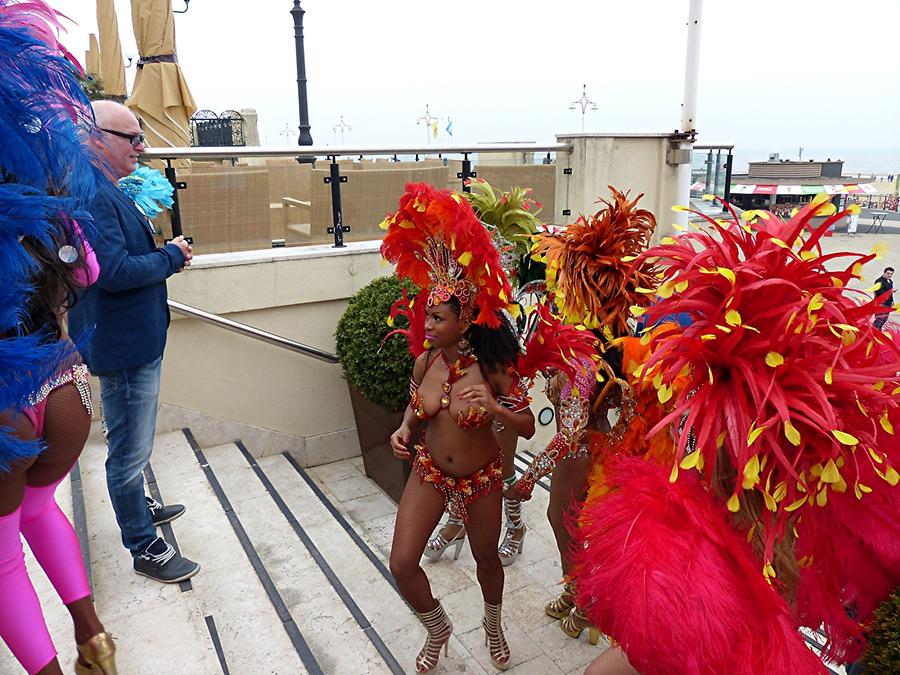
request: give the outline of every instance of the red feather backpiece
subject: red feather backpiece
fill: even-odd
[[[562,320],[552,312],[549,298],[534,306],[530,314],[526,334],[524,349],[517,362],[516,371],[520,376],[533,381],[538,371],[552,369],[562,371],[573,382],[585,376],[584,369],[589,368],[587,379],[593,382],[597,377],[598,346],[600,341],[591,332],[580,327],[563,324]]]
[[[631,664],[644,675],[669,675],[676,673],[755,675],[762,673],[801,675],[826,672],[824,666],[807,647],[797,631],[786,603],[763,578],[755,558],[743,535],[732,526],[728,512],[711,498],[695,473],[671,483],[668,468],[642,458],[621,457],[611,461],[605,476],[611,493],[583,510],[573,549],[577,568],[577,604],[594,624],[622,646]]]
[[[674,408],[651,432],[685,420],[685,428],[693,429],[702,462],[687,456],[688,433],[679,435],[676,458],[682,469],[703,465],[704,478],[711,484],[716,476],[733,476],[727,503],[732,512],[743,510],[749,498],[742,492],[755,490],[765,506],[759,519],[765,542],[763,569],[768,578],[775,575],[771,566],[774,543],[784,537],[789,525],[810,509],[823,508],[834,495],[848,492],[859,500],[875,489],[893,489],[900,477],[886,453],[879,449],[878,434],[890,430],[900,384],[900,351],[869,319],[880,307],[861,293],[845,287],[874,256],[842,252],[823,256],[817,241],[835,220],[846,214],[837,214],[813,231],[810,224],[821,204],[814,202],[785,223],[772,215],[756,224],[710,221],[698,231],[667,239],[641,256],[662,265],[664,282],[658,287],[659,302],[646,311],[651,321],[666,314],[688,312],[694,323],[651,338],[652,353],[642,375],[655,383],[661,401],[674,398]],[[669,384],[686,372],[690,385],[674,393]],[[845,257],[851,262],[839,270],[825,268]],[[872,485],[867,467],[879,476]]]
[[[824,507],[807,509],[796,524],[797,538],[796,554],[801,563],[800,583],[797,592],[799,622],[809,626],[824,625],[828,641],[826,654],[837,663],[856,660],[864,643],[862,628],[872,620],[874,610],[900,583],[900,487],[888,488],[875,469],[884,465],[865,463],[859,465],[861,484],[876,486],[860,500],[852,491],[832,493]],[[894,466],[900,465],[900,444],[895,436],[883,432],[879,437],[879,449]],[[893,415],[892,424],[900,424],[900,415]],[[853,609],[853,619],[848,615],[847,608]]]
[[[464,307],[478,308],[472,321],[493,328],[499,327],[498,311],[507,307],[513,298],[510,285],[500,264],[499,254],[468,201],[449,190],[439,190],[425,183],[407,184],[398,210],[386,218],[382,225],[387,231],[381,246],[382,255],[388,261],[395,264],[397,276],[408,278],[421,288],[429,290],[428,303],[445,302],[454,294]]]
[[[797,640],[796,627],[824,625],[828,640],[824,654],[837,661],[855,658],[865,641],[861,629],[871,618],[873,609],[900,583],[900,474],[900,443],[894,433],[900,414],[896,401],[900,355],[892,337],[872,327],[871,316],[882,310],[863,294],[845,288],[871,256],[849,253],[823,255],[817,241],[841,213],[814,229],[810,224],[820,205],[815,202],[786,223],[772,216],[756,224],[711,221],[699,231],[667,239],[643,255],[664,269],[658,304],[645,311],[652,324],[662,316],[684,312],[693,317],[691,326],[662,325],[643,338],[650,352],[625,361],[626,373],[639,379],[634,390],[654,389],[661,414],[636,416],[621,448],[607,447],[574,532],[578,596],[593,621],[623,646],[632,663],[643,672],[824,672],[820,663]],[[662,447],[673,434],[671,455]],[[652,401],[641,395],[644,412]],[[650,443],[633,436],[637,428]],[[832,264],[849,257],[846,267]]]

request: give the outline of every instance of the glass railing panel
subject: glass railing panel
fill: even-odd
[[[288,156],[241,156],[229,158],[183,158],[191,149],[179,149],[180,157],[176,162],[176,180],[185,186],[177,192],[183,234],[193,237],[195,254],[230,252],[335,243],[333,206],[332,157],[317,157],[315,163],[302,163]],[[468,170],[503,191],[515,185],[532,189],[535,200],[544,206],[540,217],[549,223],[560,210],[556,204],[556,150],[548,151],[492,154],[480,152],[393,154],[383,152],[336,158],[343,223],[348,230],[343,233],[343,242],[380,239],[383,233],[378,224],[395,208],[407,182],[424,182],[461,191],[463,186],[464,159],[468,161]],[[154,221],[164,237],[171,237],[172,229],[168,213]],[[164,163],[154,158],[154,166]]]
[[[708,147],[696,148],[692,151],[690,195],[694,199],[699,198],[704,195],[711,194],[724,198],[726,194],[726,185],[728,178],[727,170],[731,147],[727,146],[720,147]]]

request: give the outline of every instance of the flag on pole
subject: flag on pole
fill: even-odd
[[[445,130],[448,135],[451,136],[453,135],[452,128],[452,119],[448,119],[448,122],[446,127]]]
[[[437,120],[433,120],[431,123],[431,128],[434,139],[438,139],[438,127]]]

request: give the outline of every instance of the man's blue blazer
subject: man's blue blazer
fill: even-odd
[[[86,330],[90,336],[81,353],[90,370],[95,374],[136,367],[152,362],[163,354],[170,317],[167,304],[166,279],[184,266],[185,259],[180,249],[174,244],[157,247],[151,223],[125,194],[108,178],[98,171],[98,190],[88,210],[94,222],[87,229],[100,266],[100,275],[97,283],[84,291],[69,312],[69,332],[75,339]]]

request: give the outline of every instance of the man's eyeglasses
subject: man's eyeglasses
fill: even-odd
[[[145,136],[143,132],[136,134],[131,134],[119,131],[103,128],[99,130],[116,136],[128,140],[132,147],[136,148],[138,145],[145,144]]]

